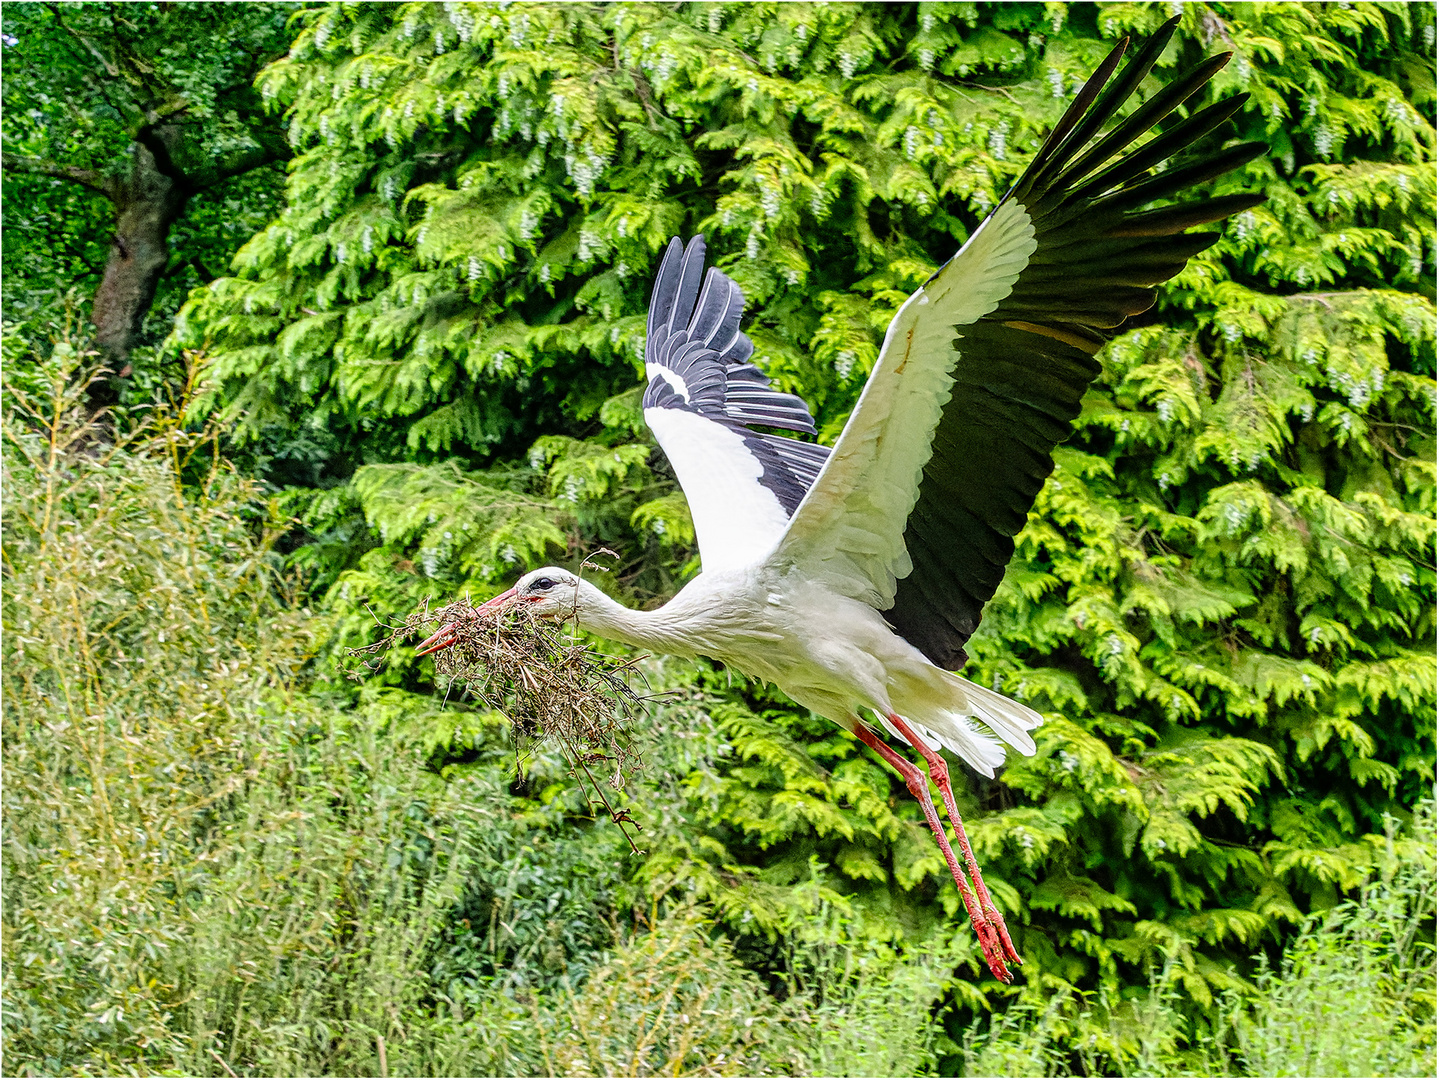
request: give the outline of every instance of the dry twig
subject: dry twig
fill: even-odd
[[[427,600],[400,625],[389,625],[370,612],[388,633],[370,646],[346,651],[363,666],[345,673],[356,681],[379,669],[383,654],[419,635],[421,628],[436,623],[453,628],[454,644],[434,654],[437,671],[447,688],[457,685],[509,719],[518,754],[546,738],[556,740],[593,813],[596,800],[625,834],[634,852],[640,853],[626,825],[639,826],[624,807],[616,809],[603,788],[619,791],[644,762],[630,731],[651,695],[639,695],[629,685],[643,656],[620,657],[603,654],[555,620],[534,617],[523,604],[501,612],[482,611],[466,598],[431,612]]]

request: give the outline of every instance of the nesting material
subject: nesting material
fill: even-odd
[[[346,672],[356,680],[378,668],[378,658],[392,647],[406,643],[434,624],[451,628],[454,644],[432,654],[446,692],[457,686],[510,720],[519,764],[525,751],[539,740],[553,739],[559,746],[593,811],[596,800],[622,829],[637,853],[628,825],[639,827],[624,808],[616,810],[604,789],[620,790],[643,762],[631,732],[649,695],[640,696],[629,685],[643,656],[617,657],[601,653],[558,620],[536,618],[524,604],[497,611],[482,611],[466,598],[432,612],[427,601],[400,626],[379,623],[391,633],[375,644],[346,652],[362,660],[363,670]]]

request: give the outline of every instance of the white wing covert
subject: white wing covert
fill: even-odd
[[[704,272],[705,244],[698,235],[685,246],[672,238],[656,277],[648,317],[645,354],[647,385],[642,402],[646,421],[674,469],[688,501],[705,571],[738,568],[758,561],[772,550],[828,456],[828,448],[754,430],[752,424],[814,434],[813,418],[801,398],[774,389],[761,370],[749,361],[754,346],[739,329],[745,301],[740,287],[715,267]]]

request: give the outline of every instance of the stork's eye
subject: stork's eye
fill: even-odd
[[[546,591],[552,588],[556,582],[546,577],[539,579],[532,584],[533,591]]]

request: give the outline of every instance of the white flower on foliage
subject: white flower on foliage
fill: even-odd
[[[582,262],[589,262],[595,257],[600,245],[599,237],[586,225],[581,230],[578,243],[577,258]]]
[[[998,160],[1005,160],[1007,148],[1007,136],[1010,130],[1010,124],[1005,120],[991,130],[988,143],[992,156]]]
[[[905,130],[903,141],[903,151],[906,158],[913,159],[916,152],[919,140],[919,132],[917,128],[911,125]]]
[[[778,189],[766,184],[761,184],[760,189],[761,209],[767,219],[773,219],[778,216],[781,206],[781,194]]]
[[[472,254],[468,259],[466,276],[468,281],[472,283],[480,279],[481,273],[481,267],[480,260]]]
[[[499,554],[501,559],[508,564],[512,564],[518,561],[519,556],[512,544],[506,544]]]

